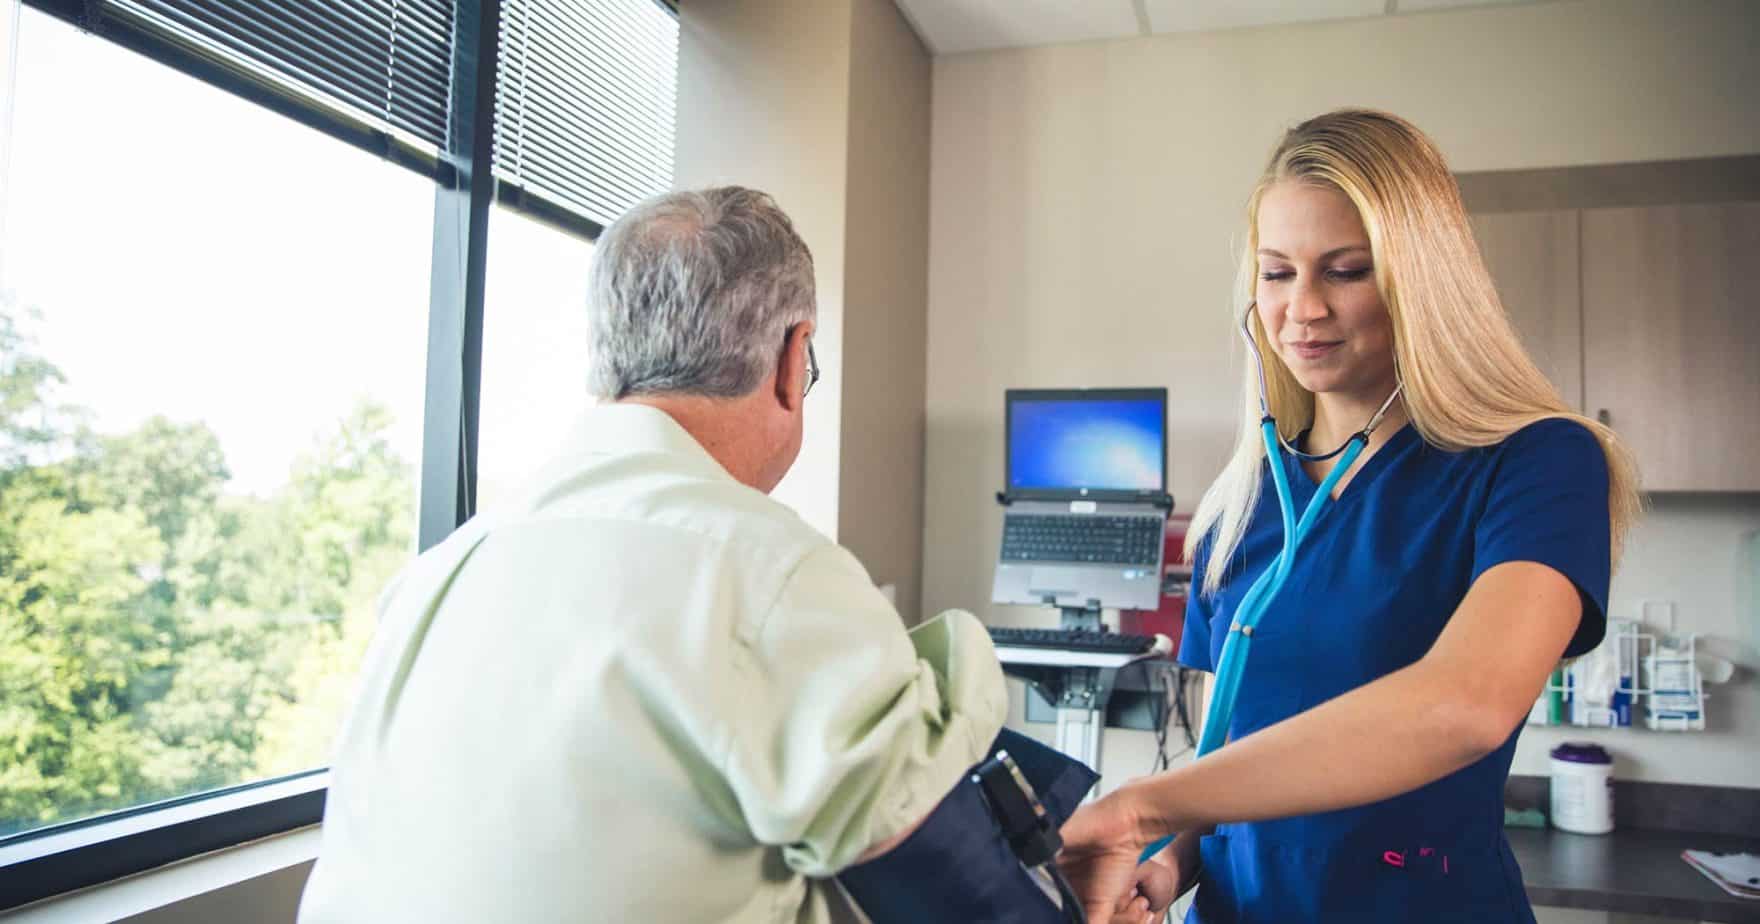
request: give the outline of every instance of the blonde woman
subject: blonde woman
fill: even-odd
[[[1519,871],[1502,833],[1502,791],[1524,717],[1559,659],[1584,653],[1603,638],[1610,570],[1639,503],[1634,466],[1608,429],[1569,410],[1518,343],[1478,253],[1454,181],[1436,146],[1410,123],[1386,113],[1344,109],[1311,119],[1285,134],[1250,200],[1244,319],[1263,367],[1265,400],[1290,450],[1322,457],[1386,411],[1300,548],[1288,579],[1256,629],[1225,745],[1190,765],[1129,784],[1080,812],[1065,828],[1063,864],[1087,902],[1090,920],[1144,921],[1196,884],[1191,921],[1410,921],[1533,922]],[[1299,512],[1339,458],[1313,460],[1284,451],[1269,459],[1261,435],[1260,381],[1249,361],[1236,453],[1197,507],[1186,549],[1196,568],[1180,661],[1213,671],[1241,597],[1279,553],[1284,531],[1269,466],[1284,466]],[[1143,846],[1177,832],[1173,845],[1138,868]]]

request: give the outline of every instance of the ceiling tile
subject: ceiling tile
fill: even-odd
[[[1130,37],[1141,34],[1132,0],[895,0],[925,42],[937,54],[999,48]]]
[[[1386,0],[1144,0],[1151,26],[1156,33],[1201,31],[1381,15],[1386,9]],[[1409,0],[1398,0],[1402,6]]]

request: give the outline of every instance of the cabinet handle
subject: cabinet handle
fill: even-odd
[[[1610,411],[1604,408],[1597,411],[1596,417],[1599,423],[1605,426],[1611,426],[1611,416]]]

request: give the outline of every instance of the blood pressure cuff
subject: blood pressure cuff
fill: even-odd
[[[1036,876],[1017,859],[979,786],[968,772],[907,839],[878,859],[846,869],[837,879],[874,924],[964,924],[976,921],[1006,921],[1024,924],[1062,924],[1068,919]],[[1033,788],[1056,830],[1069,818],[1098,777],[1089,767],[1025,736],[1005,729],[990,746],[987,759],[1005,750]]]

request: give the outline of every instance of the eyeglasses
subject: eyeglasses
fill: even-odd
[[[810,337],[807,341],[808,381],[803,393],[803,397],[810,393],[813,387],[820,379],[820,369]]]

